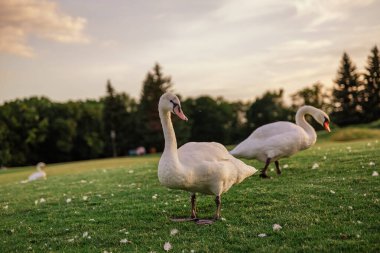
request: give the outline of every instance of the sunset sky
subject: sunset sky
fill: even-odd
[[[288,94],[319,81],[330,87],[335,76],[343,50],[347,51],[361,71],[374,44],[380,45],[380,0],[363,0],[359,1],[341,0],[332,1],[322,0],[296,0],[292,1],[270,0],[262,1],[240,0],[197,0],[193,1],[159,0],[136,1],[128,0],[95,0],[89,1],[67,0],[0,0],[0,102],[37,95],[46,96],[55,101],[62,101],[92,98],[96,99],[105,94],[106,82],[109,78],[117,90],[126,92],[135,98],[139,97],[141,86],[146,74],[156,62],[162,64],[164,73],[172,76],[174,91],[186,97],[202,95],[223,96],[230,100],[240,99],[251,100],[269,89],[284,88]]]

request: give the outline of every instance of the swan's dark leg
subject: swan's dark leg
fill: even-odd
[[[215,201],[217,208],[216,213],[214,219],[217,220],[221,218],[221,197],[219,194],[217,197],[216,195]]]
[[[196,195],[194,192],[191,196],[191,203],[192,207],[191,216],[192,219],[196,219]]]
[[[267,170],[271,160],[270,158],[267,158],[265,166],[261,172],[260,177],[267,179],[271,179],[270,178],[267,174]]]
[[[196,221],[197,224],[202,225],[207,225],[211,224],[215,221],[220,219],[221,215],[221,196],[219,195],[217,195],[215,199],[216,207],[216,214],[215,212],[214,220],[202,219]]]
[[[275,161],[277,175],[281,175],[281,173],[282,173],[280,168],[279,163],[278,161]]]
[[[199,221],[198,220],[196,217],[196,195],[194,192],[191,196],[191,204],[192,208],[191,213],[191,217],[189,218],[171,218],[172,221],[177,222],[195,221]]]

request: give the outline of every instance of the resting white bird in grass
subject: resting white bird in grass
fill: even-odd
[[[230,155],[225,147],[219,143],[211,142],[190,142],[177,149],[176,137],[171,120],[171,112],[176,114],[181,120],[188,120],[182,111],[178,97],[170,93],[166,93],[161,96],[158,107],[160,117],[165,139],[165,147],[158,166],[158,177],[161,184],[172,189],[179,189],[191,192],[191,217],[183,219],[171,219],[174,221],[194,221],[198,224],[210,224],[221,217],[221,194],[229,190],[232,185],[239,183],[256,172],[255,168],[246,164]],[[217,209],[213,220],[209,219],[201,220],[197,219],[196,212],[196,192],[210,195],[214,195]]]
[[[302,150],[308,149],[310,147],[315,144],[317,137],[315,130],[305,119],[306,114],[310,115],[330,133],[329,125],[330,121],[329,116],[323,111],[312,106],[303,106],[296,112],[296,124],[282,121],[264,125],[256,129],[251,135],[229,152],[234,156],[249,159],[253,158],[265,162],[265,166],[261,172],[260,177],[264,178],[268,178],[267,171],[270,162],[275,162],[277,174],[280,175],[281,171],[278,160],[284,157],[288,157]]]
[[[25,183],[36,180],[43,179],[47,179],[46,173],[43,169],[46,165],[45,163],[41,162],[39,162],[36,166],[37,172],[32,173],[28,178],[28,180],[24,180],[20,182],[23,183]]]

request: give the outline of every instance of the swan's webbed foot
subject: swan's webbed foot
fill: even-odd
[[[198,225],[210,225],[214,223],[215,221],[216,220],[208,219],[199,219],[194,222]]]
[[[259,176],[264,179],[270,179],[272,178],[265,173],[261,173]]]
[[[186,222],[195,221],[195,222],[199,220],[200,219],[198,219],[194,217],[195,218],[191,217],[187,217],[189,218],[170,218],[171,221],[176,222]]]

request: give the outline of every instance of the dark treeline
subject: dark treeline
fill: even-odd
[[[149,152],[162,151],[164,143],[163,136],[157,110],[158,98],[166,91],[172,90],[173,85],[170,77],[163,74],[161,67],[157,63],[152,70],[148,72],[143,82],[141,95],[138,101],[130,97],[127,93],[116,91],[109,80],[106,85],[106,94],[101,99],[60,103],[54,102],[44,97],[34,97],[7,102],[0,106],[0,166],[15,166],[33,164],[42,161],[50,163],[128,155],[130,150],[143,145]],[[376,45],[371,51],[364,70],[359,72],[347,53],[343,54],[333,89],[328,90],[320,83],[316,83],[291,95],[291,105],[286,105],[283,90],[267,91],[252,102],[228,101],[221,97],[215,98],[204,96],[193,98],[181,98],[183,109],[189,119],[187,123],[174,118],[177,138],[179,145],[189,141],[214,141],[226,144],[235,144],[247,137],[257,127],[274,121],[285,120],[293,121],[296,110],[304,104],[313,105],[331,114],[332,122],[339,126],[370,122],[380,118],[380,77],[379,54]]]

